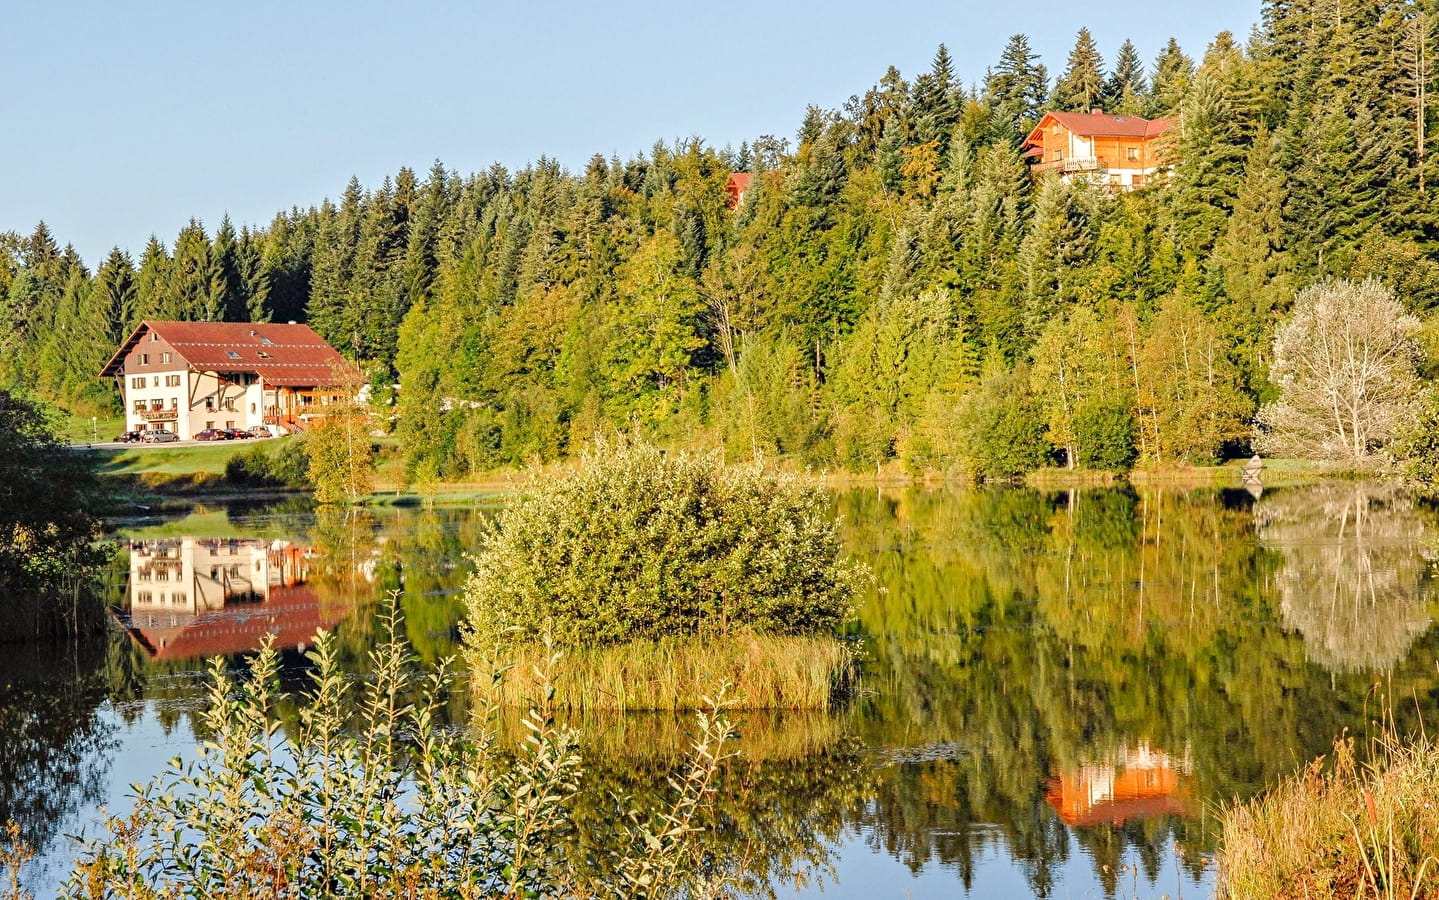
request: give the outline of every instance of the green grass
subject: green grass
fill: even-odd
[[[121,449],[96,449],[89,451],[97,456],[99,461],[98,472],[103,475],[142,475],[150,473],[162,475],[192,475],[199,474],[222,475],[230,458],[256,445],[257,441],[249,440],[217,441],[204,446],[146,445],[127,446]],[[280,442],[300,439],[296,437],[266,439],[266,445],[276,445]]]
[[[116,414],[97,416],[92,423],[92,416],[63,412],[56,419],[57,432],[61,440],[70,444],[83,444],[97,442],[109,442],[125,430],[126,422],[123,416]]]

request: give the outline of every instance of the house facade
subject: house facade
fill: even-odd
[[[335,383],[353,367],[307,325],[296,324],[142,321],[106,365],[100,376],[117,378],[123,399],[128,431],[165,429],[187,440],[205,428],[247,429],[263,424],[278,432],[301,431],[324,414],[325,407],[341,398]]]
[[[1031,171],[1036,177],[1051,173],[1068,182],[1082,179],[1124,191],[1144,186],[1167,164],[1165,136],[1179,120],[1171,118],[1149,120],[1138,116],[1106,114],[1099,109],[1087,113],[1047,112],[1024,141],[1025,155],[1031,162]]]

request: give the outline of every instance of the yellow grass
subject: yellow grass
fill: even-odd
[[[507,649],[497,663],[510,669],[497,680],[484,664],[475,667],[475,690],[489,692],[494,701],[504,706],[544,705],[545,680],[554,684],[553,708],[578,711],[665,710],[701,709],[720,686],[729,684],[732,709],[823,709],[853,689],[857,675],[856,657],[847,645],[832,637],[739,634],[726,637],[686,638],[661,641],[636,641],[609,647],[569,649],[551,663],[543,646],[529,644]]]
[[[1370,761],[1357,761],[1352,738],[1336,741],[1332,759],[1320,758],[1264,796],[1222,811],[1223,838],[1219,861],[1219,896],[1236,900],[1299,900],[1305,898],[1373,898],[1377,900],[1432,900],[1439,897],[1439,745],[1425,736],[1403,741],[1391,732],[1373,742]]]

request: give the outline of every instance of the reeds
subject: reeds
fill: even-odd
[[[1321,757],[1268,793],[1222,811],[1223,840],[1219,861],[1219,896],[1230,898],[1374,898],[1378,900],[1418,900],[1439,897],[1439,744],[1423,735],[1403,739],[1391,728],[1372,741],[1368,761],[1357,760],[1353,738],[1337,739],[1331,760]]]
[[[535,674],[545,671],[556,692],[548,701],[553,708],[578,711],[692,710],[704,708],[714,685],[730,685],[731,709],[823,709],[854,690],[859,667],[852,647],[829,636],[783,636],[743,633],[725,636],[676,638],[659,641],[641,640],[605,647],[568,649],[559,654],[541,644],[525,644],[504,648],[497,659],[484,664],[508,667],[504,678],[494,679],[489,672],[477,671],[473,682],[489,701],[502,706],[526,707],[545,701],[546,682]]]

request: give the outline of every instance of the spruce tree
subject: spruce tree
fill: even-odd
[[[1177,115],[1194,72],[1194,62],[1183,52],[1175,39],[1171,37],[1155,61],[1148,100],[1143,113],[1150,118]]]
[[[1011,36],[996,66],[987,73],[984,85],[984,97],[996,127],[996,135],[1013,139],[1022,138],[1039,117],[1047,100],[1048,86],[1047,72],[1031,49],[1026,34],[1016,34]]]
[[[1056,83],[1050,105],[1057,110],[1087,112],[1101,104],[1105,98],[1104,62],[1088,28],[1080,28],[1075,45],[1070,54],[1065,72]]]
[[[1127,114],[1142,114],[1148,102],[1147,87],[1143,64],[1131,40],[1126,39],[1117,54],[1113,70],[1105,84],[1103,96],[1103,107],[1109,112]]]

